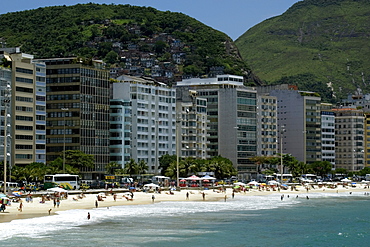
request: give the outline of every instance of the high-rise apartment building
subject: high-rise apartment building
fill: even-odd
[[[176,150],[176,90],[164,84],[150,80],[128,76],[121,76],[117,78],[118,82],[112,83],[111,115],[111,132],[110,143],[111,161],[114,161],[124,166],[131,158],[138,162],[142,160],[147,163],[150,173],[159,174],[159,157],[166,154],[173,155]]]
[[[258,156],[273,156],[279,153],[278,148],[277,135],[278,137],[277,108],[277,101],[276,97],[272,96],[264,95],[258,95],[257,118],[257,136],[258,140],[257,153]]]
[[[176,97],[177,125],[179,129],[178,136],[179,140],[178,141],[179,148],[177,151],[181,154],[178,156],[184,158],[189,157],[197,159],[206,159],[211,157],[207,154],[209,141],[207,141],[208,131],[207,126],[208,122],[207,113],[207,99],[199,97],[197,91],[193,90],[188,90],[183,87],[178,87],[176,91]]]
[[[317,93],[292,90],[276,89],[278,90],[271,90],[269,95],[277,97],[277,104],[279,131],[284,130],[282,141],[283,153],[289,153],[300,161],[308,164],[317,161],[321,161],[322,156],[321,147],[321,115],[320,108],[321,99]]]
[[[88,65],[76,58],[53,58],[36,60],[46,64],[47,106],[47,162],[54,161],[57,157],[61,157],[64,151],[69,150],[79,150],[86,154],[90,154],[94,156],[94,168],[85,168],[81,171],[85,180],[100,179],[105,172],[105,167],[109,162],[109,106],[110,92],[109,71],[105,70],[101,61],[93,61]]]
[[[206,78],[202,79],[198,78],[189,79],[178,82],[176,87],[183,87],[187,89],[196,91],[199,97],[207,99],[208,133],[208,143],[209,141],[208,155],[212,157],[220,155],[231,160],[238,171],[238,175],[240,179],[249,179],[257,174],[256,165],[249,159],[257,155],[257,93],[255,89],[243,86],[243,77],[232,75],[219,75],[215,78]]]
[[[343,168],[349,171],[358,171],[364,168],[364,154],[365,150],[364,131],[364,125],[365,117],[363,111],[351,108],[336,108],[332,110],[336,113],[335,124],[335,134],[336,146],[335,150],[336,160],[336,168]]]
[[[2,89],[8,87],[11,91],[6,115],[9,139],[8,140],[10,144],[7,151],[10,160],[9,165],[25,166],[33,162],[38,162],[45,163],[46,159],[45,155],[46,133],[46,100],[45,63],[34,60],[33,55],[22,53],[19,48],[0,48],[0,56],[3,60],[2,68],[0,73]],[[2,124],[0,124],[4,127],[4,114],[2,114]],[[2,113],[6,108],[2,105]],[[4,128],[2,130],[2,136],[4,136]],[[4,90],[2,90],[2,96],[4,97]]]
[[[335,169],[335,114],[332,110],[332,104],[325,103],[321,103],[321,134],[322,156],[322,161],[327,161],[331,163],[332,165],[332,169]]]

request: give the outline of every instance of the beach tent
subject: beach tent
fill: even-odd
[[[216,178],[214,177],[208,176],[210,175],[206,175],[200,179],[205,180],[216,180]]]
[[[257,186],[260,184],[256,181],[252,181],[248,183],[248,185]]]
[[[46,190],[49,192],[66,192],[68,191],[62,188],[56,187],[54,188],[50,188]]]
[[[144,187],[147,188],[156,188],[161,187],[159,185],[151,183],[147,184],[145,184]]]
[[[341,182],[351,182],[353,181],[347,178],[344,179],[342,179]]]
[[[236,186],[246,186],[246,184],[241,182],[237,182],[233,184]]]
[[[203,179],[195,175],[193,175],[184,179],[189,180],[201,180]]]

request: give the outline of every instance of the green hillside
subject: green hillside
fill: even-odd
[[[353,93],[359,88],[366,92],[370,92],[370,1],[366,0],[305,0],[297,3],[280,16],[269,19],[253,27],[235,41],[242,56],[257,76],[268,84],[293,83],[299,85],[299,89],[316,90],[326,99],[335,102],[349,93]]]
[[[190,17],[181,13],[164,12],[151,8],[126,5],[101,5],[89,3],[72,6],[57,6],[4,14],[0,16],[0,41],[9,47],[20,46],[23,52],[36,55],[36,58],[75,56],[79,56],[89,59],[104,59],[111,67],[127,67],[128,62],[121,59],[130,56],[130,62],[132,66],[134,58],[140,58],[152,59],[166,73],[175,74],[174,78],[184,76],[206,76],[221,68],[224,73],[243,75],[255,81],[246,64],[241,57],[234,43],[226,34],[213,29]],[[146,76],[151,75],[147,67],[142,66],[139,62],[134,66],[138,69],[134,73],[141,73]],[[174,55],[177,55],[180,61],[174,62]]]

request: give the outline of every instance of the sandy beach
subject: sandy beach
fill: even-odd
[[[7,206],[5,212],[0,212],[0,223],[9,222],[13,220],[38,217],[52,215],[59,211],[78,209],[91,209],[96,207],[107,207],[156,203],[166,201],[183,201],[187,200],[194,201],[209,201],[226,200],[231,200],[233,196],[233,190],[229,187],[224,193],[217,190],[191,190],[183,189],[180,191],[173,191],[173,195],[166,191],[162,191],[162,193],[156,193],[134,192],[134,196],[131,201],[130,193],[125,193],[113,191],[114,196],[107,190],[101,201],[97,201],[97,194],[84,194],[83,198],[79,199],[77,194],[69,195],[67,199],[60,200],[60,207],[54,206],[53,200],[47,201],[40,203],[42,197],[33,197],[33,202],[26,202],[25,198],[22,198],[22,210],[19,211],[20,203],[13,202],[11,206]],[[340,185],[336,188],[328,188],[324,187],[320,188],[318,186],[312,187],[307,191],[306,187],[298,186],[296,190],[282,190],[270,191],[254,189],[244,192],[238,192],[234,193],[234,197],[243,196],[257,196],[275,194],[278,196],[293,194],[327,193],[349,193],[356,192],[369,193],[370,189],[361,184],[357,184],[356,187],[344,187]],[[152,197],[154,194],[154,203]]]

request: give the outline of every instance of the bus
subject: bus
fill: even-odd
[[[57,174],[53,175],[45,175],[44,180],[44,189],[46,189],[56,187],[62,187],[65,189],[69,190],[76,189],[80,189],[80,180],[78,175],[62,174]]]

